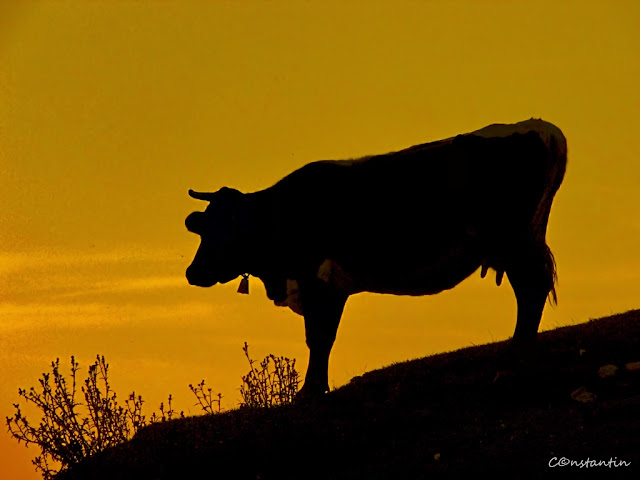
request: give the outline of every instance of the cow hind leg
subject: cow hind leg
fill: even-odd
[[[529,377],[530,370],[535,364],[534,359],[536,348],[537,333],[546,301],[549,295],[555,300],[554,284],[555,280],[555,266],[552,254],[545,243],[538,245],[531,243],[529,247],[522,249],[512,256],[506,268],[506,272],[515,294],[517,302],[517,323],[511,344],[506,353],[499,361],[494,383],[511,385]]]
[[[537,333],[546,301],[549,296],[555,301],[555,262],[550,250],[545,243],[531,242],[528,246],[522,249],[509,263],[506,272],[515,294],[517,302],[517,322],[513,338],[513,346],[519,349],[529,349],[535,345]]]
[[[316,279],[305,281],[299,281],[300,292],[305,323],[306,342],[310,352],[309,361],[304,385],[299,394],[300,398],[315,397],[329,391],[328,378],[328,367],[330,353],[335,340],[340,319],[348,296],[337,291],[329,285]]]

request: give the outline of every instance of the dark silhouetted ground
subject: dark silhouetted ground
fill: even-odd
[[[360,376],[313,404],[289,406],[270,410],[238,410],[219,415],[191,417],[153,425],[142,430],[129,442],[90,458],[72,471],[58,476],[59,480],[82,479],[175,479],[183,478],[294,479],[418,479],[470,476],[476,478],[483,473],[505,473],[510,478],[534,478],[553,473],[567,478],[640,477],[640,372],[632,362],[640,362],[640,309],[540,334],[539,348],[534,366],[514,377],[505,374],[494,384],[495,373],[503,368],[507,342],[474,347],[394,365]],[[631,467],[548,467],[553,457],[578,460],[631,461]],[[612,376],[600,377],[606,373],[605,364],[619,367]]]

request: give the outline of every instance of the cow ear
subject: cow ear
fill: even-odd
[[[219,193],[230,194],[235,194],[242,193],[237,190],[237,189],[230,187],[224,186],[220,188]]]
[[[186,228],[191,232],[201,235],[204,230],[204,212],[193,212],[186,218],[185,223]]]
[[[211,201],[214,197],[214,193],[210,192],[197,192],[191,189],[189,191],[189,195],[193,198],[195,199],[207,201]]]

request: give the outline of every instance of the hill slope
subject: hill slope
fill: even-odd
[[[289,406],[268,410],[238,410],[219,415],[192,417],[153,425],[140,431],[133,440],[91,458],[56,478],[61,479],[161,479],[197,477],[252,479],[310,478],[337,479],[371,478],[407,479],[460,476],[467,473],[502,472],[520,478],[552,473],[583,477],[585,473],[610,474],[617,478],[637,475],[640,469],[640,373],[631,362],[640,362],[640,309],[540,334],[539,348],[534,366],[516,376],[494,383],[494,376],[507,349],[506,341],[396,364],[358,377],[313,404]],[[553,457],[577,460],[615,460],[609,467],[548,467]],[[609,364],[619,367],[614,376],[601,378],[598,369]],[[632,465],[614,467],[623,460]]]

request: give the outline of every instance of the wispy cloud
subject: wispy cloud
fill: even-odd
[[[120,252],[97,252],[81,253],[36,251],[27,253],[0,254],[0,331],[46,327],[53,323],[59,326],[69,323],[78,326],[90,324],[129,322],[139,319],[184,318],[210,315],[215,307],[210,303],[194,303],[190,290],[183,274],[185,259],[168,251]]]
[[[89,296],[96,295],[132,293],[137,292],[149,292],[170,289],[186,288],[186,281],[183,276],[147,276],[149,277],[127,278],[114,278],[107,281],[102,281],[93,283],[88,286],[79,286],[70,289],[53,297],[58,300],[64,300]]]
[[[139,250],[88,252],[59,251],[43,249],[15,252],[0,251],[0,274],[26,270],[35,270],[71,267],[77,267],[129,263],[151,263],[183,261],[182,256],[174,251],[166,250]]]
[[[128,304],[123,305],[99,303],[67,304],[18,304],[5,302],[0,304],[0,335],[18,331],[57,329],[74,329],[84,327],[129,325],[144,324],[149,323],[156,326],[164,322],[174,323],[177,319],[184,326],[221,315],[222,309],[211,302],[200,302],[188,301],[156,306]]]
[[[187,285],[183,275],[185,259],[168,251],[77,253],[36,251],[36,252],[12,254],[0,253],[0,302],[35,303],[63,302],[76,301],[91,302],[91,296],[103,296],[107,294],[119,294],[160,291],[164,289],[174,289]]]

